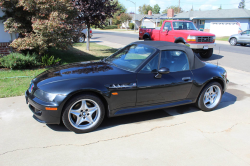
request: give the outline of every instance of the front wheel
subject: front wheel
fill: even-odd
[[[92,94],[84,94],[75,97],[70,100],[67,104],[65,108],[63,113],[62,120],[65,126],[70,130],[75,132],[76,133],[84,133],[89,132],[94,130],[100,125],[104,118],[105,113],[105,109],[103,104],[101,100],[96,96]]]
[[[203,50],[203,51],[199,53],[202,58],[206,58],[206,59],[211,57],[213,53],[213,48],[211,48],[207,50]]]
[[[235,38],[231,38],[229,42],[230,42],[230,45],[235,46],[237,43],[237,39]]]
[[[217,82],[212,82],[210,83],[204,87],[196,103],[197,107],[204,111],[211,111],[215,109],[217,107],[221,100],[222,96],[222,89],[221,85]]]

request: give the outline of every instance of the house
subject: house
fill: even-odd
[[[233,34],[237,34],[245,30],[250,29],[250,10],[244,9],[218,9],[218,10],[196,11],[191,11],[180,13],[175,15],[173,19],[184,20],[188,20],[193,21],[193,22],[198,29],[215,34],[217,36],[229,36]]]
[[[245,30],[250,29],[250,10],[244,9],[220,9],[216,10],[198,11],[189,11],[177,14],[175,14],[173,9],[169,9],[167,14],[152,14],[152,12],[148,12],[148,15],[146,15],[136,14],[135,19],[134,18],[134,14],[131,14],[132,18],[131,22],[136,23],[136,29],[141,26],[149,28],[156,28],[159,24],[161,20],[169,19],[180,20],[188,20],[193,22],[197,28],[198,29],[205,32],[209,32],[214,34],[217,36],[229,36],[233,34],[237,34]]]
[[[4,25],[2,20],[0,20],[0,55],[4,54],[8,54],[10,53],[10,49],[9,45],[15,38],[16,40],[16,34],[12,33],[5,32],[4,29]],[[1,8],[0,9],[0,17],[4,15],[4,14]]]

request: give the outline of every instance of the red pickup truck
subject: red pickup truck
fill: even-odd
[[[195,53],[199,53],[202,58],[208,58],[212,56],[213,52],[213,48],[216,46],[215,41],[215,35],[213,34],[200,31],[198,31],[194,24],[190,21],[176,20],[167,20],[165,21],[164,21],[161,27],[158,27],[154,29],[150,28],[140,28],[139,33],[139,40],[145,40],[162,41],[166,41],[176,43],[185,44],[189,46]]]

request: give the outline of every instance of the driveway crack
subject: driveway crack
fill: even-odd
[[[154,130],[162,128],[174,127],[175,126],[184,124],[187,122],[182,122],[180,123],[170,125],[158,126],[157,126],[148,130],[144,131],[131,134],[126,135],[113,138],[101,140],[97,141],[84,144],[76,145],[78,144],[62,144],[54,145],[39,147],[33,147],[18,149],[13,150],[4,152],[5,153],[1,153],[0,156],[2,156],[6,154],[15,152],[20,151],[28,150],[33,149],[43,149],[56,147],[65,146],[78,146],[76,147],[82,146],[86,146],[96,144],[102,142],[110,141],[120,139],[129,137],[137,135],[143,134],[154,131]]]

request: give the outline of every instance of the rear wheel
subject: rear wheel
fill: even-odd
[[[89,132],[94,130],[100,125],[104,118],[105,113],[104,106],[102,102],[97,96],[90,94],[84,94],[75,97],[70,100],[66,106],[64,111],[63,113],[62,120],[64,124],[68,129],[77,133],[84,133]]]
[[[237,43],[237,39],[235,38],[231,38],[230,41],[229,41],[232,46],[235,46]]]
[[[221,100],[222,96],[222,89],[221,85],[217,82],[212,82],[208,84],[203,88],[203,89],[196,103],[197,107],[204,111],[211,111],[215,109],[219,104]]]
[[[202,58],[210,58],[212,56],[213,52],[213,48],[209,48],[211,49],[203,50],[203,51],[199,53]]]

